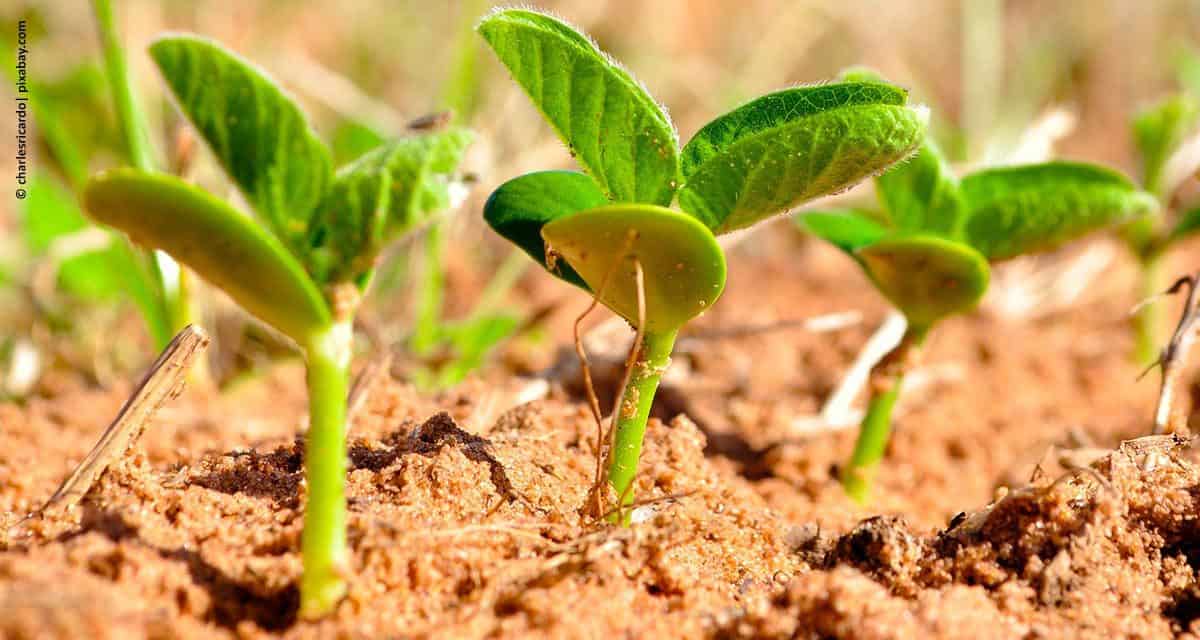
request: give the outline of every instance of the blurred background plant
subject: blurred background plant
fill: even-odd
[[[1020,0],[928,0],[892,3],[792,0],[700,1],[562,0],[538,3],[594,34],[665,102],[685,139],[714,114],[785,84],[830,80],[844,67],[862,64],[913,90],[914,98],[933,107],[934,135],[953,163],[991,164],[1034,152],[1054,141],[1059,156],[1109,164],[1138,176],[1138,157],[1126,123],[1141,109],[1180,89],[1200,86],[1200,4],[1190,0],[1043,3]],[[464,166],[476,179],[457,211],[387,257],[362,317],[365,335],[394,358],[396,372],[431,389],[452,385],[499,354],[512,370],[536,370],[570,334],[570,318],[582,294],[562,298],[488,231],[478,215],[485,195],[505,180],[533,169],[571,165],[560,145],[500,66],[481,52],[469,29],[491,3],[481,0],[430,2],[367,0],[341,3],[223,0],[188,3],[132,0],[115,3],[134,86],[165,160],[187,159],[187,177],[206,188],[233,195],[207,151],[191,141],[168,102],[145,51],[153,35],[169,28],[205,33],[258,61],[300,99],[341,162],[427,115],[448,110],[481,133]],[[125,270],[99,268],[118,246],[82,219],[72,192],[82,175],[125,162],[119,125],[113,114],[93,16],[75,3],[21,0],[0,7],[4,24],[27,19],[36,86],[34,179],[28,201],[5,196],[0,213],[0,394],[21,395],[37,388],[42,371],[82,371],[90,384],[104,384],[145,364],[158,337],[138,327],[139,289]],[[227,384],[286,354],[273,334],[250,322],[205,286],[196,289],[215,337],[213,377]],[[1031,308],[1006,289],[1000,272],[992,289],[1002,308]],[[13,118],[0,119],[0,139],[13,139]],[[744,241],[733,253],[757,251],[755,241]],[[1105,287],[1130,291],[1134,282],[1104,283]],[[0,95],[11,100],[12,83],[4,83]],[[6,47],[16,30],[5,29]]]

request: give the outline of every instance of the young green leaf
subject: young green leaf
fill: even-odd
[[[297,261],[276,238],[265,232],[252,220],[206,192],[173,176],[148,173],[132,169],[119,169],[97,175],[89,181],[84,194],[85,209],[95,221],[123,230],[136,242],[146,247],[165,251],[223,290],[249,312],[303,344],[315,334],[327,329],[331,322],[331,313],[320,292]]]
[[[907,161],[899,164],[876,178],[877,190],[896,230],[930,233],[954,239],[961,237],[964,209],[957,179],[940,151],[932,140],[926,139],[922,144],[918,153]]]
[[[1200,107],[1192,97],[1177,94],[1139,112],[1133,123],[1133,137],[1141,157],[1141,163],[1143,183],[1148,190],[1155,192],[1160,188],[1161,174],[1170,156],[1194,128],[1200,115]]]
[[[890,233],[888,229],[862,211],[847,209],[806,212],[796,218],[796,222],[804,229],[844,251],[853,255],[856,250],[867,245],[877,242]]]
[[[669,205],[678,183],[678,137],[668,117],[638,82],[571,26],[549,16],[529,10],[507,9],[493,13],[481,21],[477,29],[568,147],[584,170],[593,177],[612,201]]]
[[[484,207],[484,219],[498,233],[520,248],[543,267],[560,278],[587,290],[587,285],[571,266],[562,261],[549,265],[541,232],[545,224],[557,218],[606,204],[607,200],[594,181],[582,173],[567,171],[544,171],[522,175],[503,184],[492,193]]]
[[[1158,205],[1154,197],[1138,189],[1125,177],[1113,171],[1093,165],[1069,162],[1052,162],[1040,164],[984,170],[967,176],[960,182],[968,212],[965,231],[967,242],[990,260],[1001,260],[1032,252],[1047,250],[1092,231],[1129,221],[1156,210]]]
[[[843,190],[912,154],[924,136],[926,116],[923,111],[906,106],[906,91],[883,83],[850,82],[790,89],[763,96],[709,123],[684,147],[682,161],[684,183],[679,192],[679,205],[718,233],[739,229],[816,197]]]
[[[192,36],[171,36],[156,41],[150,48],[150,52],[175,96],[181,109],[212,149],[222,166],[244,194],[256,212],[265,219],[274,233],[298,255],[302,255],[310,217],[322,202],[332,180],[331,159],[323,143],[316,137],[299,108],[273,81],[246,60],[210,41]]]
[[[335,166],[340,166],[351,162],[370,151],[386,143],[386,138],[370,126],[364,123],[353,120],[347,120],[336,126],[330,136],[330,150]]]
[[[437,388],[449,388],[459,383],[472,371],[479,369],[489,351],[498,344],[511,336],[520,327],[520,319],[510,314],[490,314],[443,326],[441,339],[449,343],[454,355],[453,359],[445,364],[437,373]]]
[[[310,225],[309,245],[312,249],[309,270],[319,282],[356,280],[362,283],[387,241],[413,229],[429,219],[430,214],[444,210],[451,205],[451,187],[457,167],[473,137],[469,131],[458,127],[399,139],[368,153],[338,171],[327,198]]]
[[[1177,241],[1194,234],[1200,233],[1200,206],[1186,212],[1172,231],[1168,239],[1171,242]]]
[[[470,131],[456,126],[435,132],[402,138],[368,154],[365,159],[376,158],[382,162],[382,166],[391,176],[392,189],[386,232],[389,236],[396,237],[426,222],[430,214],[446,210],[452,203],[452,189],[460,163],[475,135]]]
[[[305,261],[308,272],[317,283],[364,281],[363,275],[371,271],[384,242],[384,228],[387,222],[392,192],[392,178],[376,158],[363,158],[339,171],[334,180],[325,203],[310,227],[309,252]]]
[[[843,70],[838,77],[839,81],[846,82],[886,83],[886,79],[874,69],[866,66],[853,66]]]
[[[676,211],[651,205],[619,204],[599,207],[557,218],[543,227],[542,234],[550,251],[570,264],[607,307],[636,325],[638,319],[638,300],[633,257],[642,265],[644,278],[646,332],[673,331],[708,308],[720,295],[724,287],[726,271],[724,254],[710,231],[694,218]]]
[[[984,257],[967,245],[931,235],[908,235],[888,238],[857,250],[857,254],[869,276],[879,289],[908,319],[910,326],[926,329],[939,320],[951,314],[967,311],[975,307],[986,291],[990,275],[988,264]]]

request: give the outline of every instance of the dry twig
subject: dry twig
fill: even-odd
[[[1180,430],[1185,419],[1180,409],[1173,405],[1177,387],[1200,328],[1200,271],[1196,274],[1179,278],[1165,294],[1175,294],[1187,287],[1188,293],[1181,317],[1171,338],[1158,359],[1151,367],[1162,366],[1162,379],[1159,398],[1156,409],[1152,434],[1156,435]]]
[[[186,374],[195,359],[202,354],[209,344],[209,338],[203,330],[190,324],[176,335],[148,371],[93,449],[37,513],[45,513],[52,509],[69,510],[82,498],[111,464],[125,455],[141,435],[154,414],[168,401],[178,396],[186,385]]]

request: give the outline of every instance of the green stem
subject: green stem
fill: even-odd
[[[858,503],[864,504],[868,501],[873,477],[885,453],[891,431],[891,414],[900,394],[904,379],[929,329],[910,326],[896,348],[876,364],[871,373],[871,399],[862,423],[852,456],[841,472],[840,479],[847,494]]]
[[[92,0],[104,53],[106,70],[119,123],[131,164],[140,170],[150,171],[155,168],[144,116],[135,98],[134,90],[129,76],[125,55],[120,43],[110,0]]]
[[[154,171],[156,167],[147,124],[138,102],[116,26],[111,0],[93,0],[93,7],[104,56],[106,73],[129,160],[134,167],[143,171]],[[168,255],[161,251],[154,251],[148,265],[162,296],[162,313],[171,329],[166,341],[193,320],[193,311],[188,300],[182,298],[188,289],[186,272]],[[159,347],[166,347],[164,341]],[[154,321],[146,320],[153,326]]]
[[[1134,361],[1140,366],[1146,366],[1157,359],[1163,346],[1161,331],[1164,324],[1161,304],[1156,301],[1150,301],[1142,306],[1134,318],[1135,342]],[[1144,301],[1160,294],[1165,288],[1162,255],[1155,254],[1144,257],[1140,260],[1139,287],[1138,295],[1140,300]]]
[[[440,220],[433,223],[428,229],[422,249],[423,256],[417,295],[417,305],[411,344],[412,351],[420,356],[428,355],[436,346],[443,302],[443,289],[444,285],[443,262],[446,240],[445,221]]]
[[[636,475],[648,419],[653,400],[662,375],[668,367],[677,334],[677,329],[660,333],[646,333],[627,386],[618,406],[614,409],[616,418],[614,441],[609,456],[608,481],[615,491],[622,508],[632,503],[634,496],[632,485]],[[613,518],[628,525],[628,514]]]
[[[346,592],[344,577],[348,571],[344,485],[347,468],[345,425],[352,341],[352,324],[346,322],[333,325],[327,332],[314,338],[306,349],[310,423],[306,439],[305,466],[308,494],[302,538],[303,573],[300,590],[300,616],[306,619],[318,618],[332,611]]]

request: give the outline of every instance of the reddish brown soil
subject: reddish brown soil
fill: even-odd
[[[627,530],[598,525],[581,514],[594,469],[595,428],[570,376],[554,381],[546,399],[513,408],[524,381],[499,370],[435,398],[388,379],[378,385],[352,427],[350,488],[351,593],[332,618],[316,624],[295,621],[303,485],[301,452],[293,438],[303,424],[303,387],[294,364],[222,397],[191,390],[161,413],[131,456],[109,470],[80,507],[68,515],[21,520],[43,502],[93,443],[130,389],[96,391],[52,380],[28,403],[0,408],[0,637],[590,637],[955,638],[1166,637],[1189,632],[1200,611],[1200,469],[1187,439],[1144,440],[1110,451],[1147,430],[1157,386],[1127,361],[1128,267],[1110,270],[1097,290],[1067,312],[1024,322],[979,315],[948,321],[935,335],[925,354],[925,369],[957,368],[962,374],[913,395],[900,415],[872,507],[857,507],[839,492],[834,466],[848,454],[854,430],[796,433],[793,419],[815,413],[885,310],[848,262],[832,252],[787,240],[757,241],[735,251],[727,295],[694,331],[859,309],[868,322],[831,335],[789,330],[725,340],[681,342],[675,365],[689,373],[664,390],[649,430],[638,488],[642,521]],[[531,281],[533,300],[556,283]],[[570,316],[553,324],[560,339]],[[509,365],[532,359],[510,352]]]

